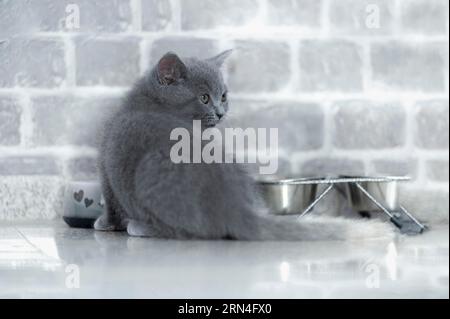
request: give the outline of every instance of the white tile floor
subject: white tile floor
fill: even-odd
[[[402,237],[393,242],[378,241],[354,243],[316,242],[289,243],[275,242],[193,241],[172,241],[136,238],[130,238],[123,233],[104,233],[87,230],[71,229],[61,223],[34,225],[0,225],[0,298],[80,298],[84,297],[115,298],[372,298],[380,297],[395,298],[449,298],[449,236],[448,227],[434,229],[423,235],[415,237]]]

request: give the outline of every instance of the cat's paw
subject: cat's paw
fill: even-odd
[[[100,231],[121,231],[125,230],[127,226],[121,221],[114,221],[107,217],[106,215],[102,215],[95,221],[94,225],[94,229]]]
[[[127,233],[131,236],[140,237],[158,237],[154,230],[152,226],[141,222],[133,221],[133,220],[128,223],[127,229]]]

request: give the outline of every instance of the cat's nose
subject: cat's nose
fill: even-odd
[[[224,110],[223,106],[219,105],[217,106],[215,106],[215,113],[219,120],[225,115],[225,108]]]

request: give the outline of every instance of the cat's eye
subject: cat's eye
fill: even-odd
[[[200,101],[205,104],[208,104],[210,100],[210,98],[209,94],[204,94],[200,96]]]
[[[221,101],[224,102],[228,101],[227,100],[227,93],[226,92],[224,93],[223,94],[221,98]]]

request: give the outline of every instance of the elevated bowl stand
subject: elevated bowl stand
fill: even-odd
[[[408,210],[400,204],[398,209],[392,210],[388,208],[379,201],[366,189],[361,185],[366,182],[377,183],[381,183],[405,181],[411,180],[409,177],[404,177],[390,176],[388,177],[343,177],[303,180],[305,179],[293,179],[283,180],[278,183],[283,184],[315,184],[328,185],[305,210],[297,217],[300,218],[312,212],[315,206],[321,201],[334,189],[338,190],[337,185],[342,184],[353,184],[358,189],[377,207],[378,207],[401,232],[410,235],[421,234],[427,227],[416,219]]]

